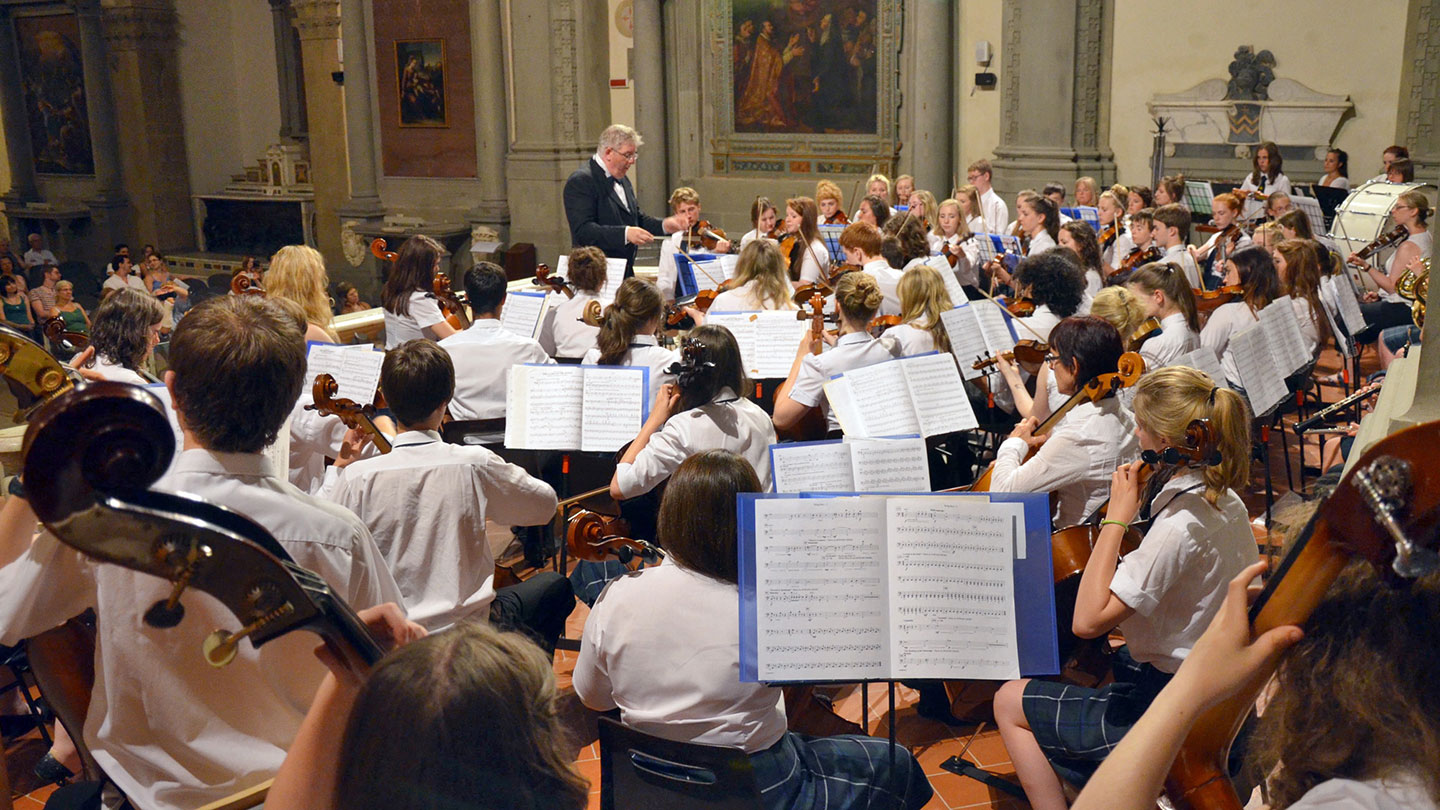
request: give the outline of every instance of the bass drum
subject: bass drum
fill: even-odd
[[[1438,193],[1434,185],[1426,183],[1395,184],[1382,181],[1370,181],[1354,189],[1337,208],[1330,231],[1326,236],[1331,246],[1344,257],[1357,252],[1382,234],[1393,229],[1396,225],[1389,214],[1401,194],[1416,189],[1424,192],[1434,209]],[[1367,272],[1346,264],[1346,271],[1353,281],[1356,289],[1374,291],[1378,288]],[[1392,247],[1371,258],[1372,263],[1381,268]]]

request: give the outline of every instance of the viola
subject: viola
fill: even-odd
[[[67,330],[65,322],[62,317],[57,316],[46,320],[43,325],[44,335],[52,342],[67,352],[74,353],[84,350],[91,343],[88,335]]]
[[[1032,372],[1039,367],[1049,353],[1049,345],[1038,340],[1026,339],[1017,341],[1012,351],[1003,352],[998,356],[978,359],[972,366],[973,370],[987,370],[997,365],[999,358],[1017,362],[1023,367]]]
[[[813,294],[818,293],[825,297],[832,296],[840,278],[849,273],[860,270],[860,266],[832,262],[829,275],[814,282],[801,284],[797,287],[792,295],[792,301],[798,306],[802,307],[809,302]]]
[[[452,291],[450,279],[442,274],[436,274],[432,280],[432,292],[439,302],[441,310],[448,324],[457,330],[465,330],[470,324],[470,320],[464,303],[458,295]]]
[[[1251,632],[1257,636],[1282,625],[1302,625],[1321,601],[1325,592],[1351,559],[1360,556],[1381,571],[1395,588],[1440,568],[1433,518],[1440,506],[1440,464],[1435,463],[1434,449],[1440,445],[1440,422],[1428,422],[1392,434],[1371,447],[1352,466],[1333,493],[1325,499],[1266,583],[1250,610]],[[1165,792],[1177,810],[1237,810],[1243,805],[1228,777],[1227,761],[1231,742],[1274,670],[1273,666],[1263,670],[1233,696],[1201,714],[1183,743],[1165,781]]]
[[[1082,402],[1096,402],[1113,395],[1120,389],[1133,386],[1145,372],[1145,362],[1139,354],[1133,351],[1124,353],[1117,363],[1117,371],[1098,375],[1087,382],[1033,430],[1032,435],[1039,436],[1047,433],[1054,428],[1067,413]],[[993,462],[967,490],[974,492],[989,491],[993,472]],[[1032,447],[1025,458],[1033,456],[1036,450]]]
[[[673,304],[664,304],[664,316],[666,327],[679,329],[689,316],[689,315],[684,309]]]
[[[735,281],[732,277],[721,282],[714,289],[700,290],[690,304],[700,312],[707,312],[720,293],[728,291],[735,287]]]
[[[1213,290],[1193,290],[1197,312],[1208,315],[1223,304],[1243,299],[1244,291],[1242,287],[1236,286],[1223,286]]]
[[[368,436],[382,454],[391,451],[389,436],[380,430],[373,421],[376,414],[376,407],[371,404],[360,404],[347,398],[337,398],[338,383],[331,375],[323,373],[316,376],[312,388],[313,404],[305,406],[305,410],[314,410],[321,414],[337,416],[349,428],[363,431]]]
[[[881,331],[888,328],[900,325],[902,321],[901,317],[897,315],[883,315],[872,318],[867,325],[867,331],[876,336]]]
[[[1153,244],[1145,248],[1136,248],[1122,261],[1120,266],[1115,272],[1111,274],[1108,281],[1112,285],[1123,284],[1132,272],[1139,267],[1148,263],[1160,261],[1165,253]]]
[[[635,561],[644,564],[657,564],[664,556],[663,550],[648,541],[629,537],[630,526],[623,518],[609,517],[583,509],[575,512],[569,521],[566,533],[567,547],[570,555],[577,559],[595,562],[604,562],[613,558],[630,568]]]
[[[1012,300],[1008,301],[1005,306],[1007,311],[1014,317],[1028,317],[1033,315],[1036,309],[1036,305],[1033,300],[1023,296],[1017,296]]]
[[[1153,317],[1148,317],[1128,336],[1128,343],[1130,350],[1137,350],[1146,341],[1162,332],[1160,319]]]
[[[1409,234],[1408,228],[1404,225],[1396,225],[1392,230],[1382,234],[1355,253],[1348,261],[1352,264],[1363,266],[1375,253],[1392,246],[1408,238]]]
[[[721,229],[712,225],[708,220],[700,220],[690,227],[683,240],[684,252],[688,253],[698,243],[704,250],[715,251],[720,241],[729,241],[725,232]]]
[[[1102,228],[1097,236],[1097,240],[1102,250],[1108,249],[1117,238],[1121,229],[1118,216],[1111,224]]]
[[[792,281],[799,281],[799,262],[800,258],[799,251],[802,245],[801,235],[799,231],[793,232],[783,232],[778,224],[775,229],[770,232],[767,237],[777,242],[782,256],[785,260],[787,269],[790,273]]]

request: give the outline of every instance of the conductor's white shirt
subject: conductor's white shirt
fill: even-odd
[[[737,454],[749,462],[760,480],[762,491],[769,491],[771,484],[769,445],[775,443],[776,435],[772,419],[759,406],[724,387],[709,403],[672,415],[661,429],[652,435],[633,463],[618,463],[615,475],[620,491],[626,499],[648,492],[671,475],[690,456],[706,450],[721,449]]]
[[[497,318],[476,319],[467,329],[439,341],[439,346],[449,354],[454,364],[455,390],[449,406],[452,417],[459,420],[491,419],[505,416],[508,375],[510,368],[518,364],[534,363],[545,364],[554,362],[537,341],[505,330]]]

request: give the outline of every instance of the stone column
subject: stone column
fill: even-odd
[[[910,134],[905,143],[910,173],[914,175],[916,188],[930,189],[939,200],[947,199],[952,188],[953,172],[952,154],[954,111],[953,102],[952,61],[957,45],[951,37],[954,5],[948,0],[910,0],[906,9],[908,30],[904,50],[912,52],[905,60],[911,75],[911,87],[904,104],[911,108],[909,116]]]
[[[501,0],[471,0],[472,57],[474,80],[475,108],[478,112],[476,131],[477,174],[480,187],[480,200],[466,215],[470,224],[492,227],[504,242],[511,218],[506,189],[506,161],[509,145]]]
[[[1396,143],[1406,145],[1415,164],[1417,180],[1436,182],[1440,177],[1440,128],[1435,117],[1440,114],[1440,0],[1410,0],[1404,40],[1399,112],[1396,130]]]
[[[307,130],[305,102],[300,60],[290,19],[290,0],[269,0],[272,12],[272,25],[276,54],[278,95],[280,100],[281,120],[280,137],[292,141],[306,140]]]
[[[1005,195],[1052,180],[1064,182],[1085,175],[1094,176],[1103,188],[1115,178],[1114,156],[1108,145],[1108,59],[1103,59],[1114,22],[1109,0],[1005,0],[1003,8],[1001,139],[994,160],[996,190]]]
[[[660,0],[636,0],[633,7],[634,42],[632,67],[635,90],[636,128],[643,138],[642,157],[631,171],[638,175],[632,178],[642,210],[657,216],[663,211],[668,213],[669,177],[667,149],[667,111],[665,101],[664,69],[665,43]]]
[[[15,34],[10,9],[0,9],[0,113],[3,117],[7,156],[11,175],[11,186],[4,199],[11,204],[38,199],[32,148],[20,77],[20,64]]]
[[[340,243],[340,223],[338,210],[349,197],[349,172],[347,153],[345,112],[342,90],[332,76],[340,70],[338,46],[341,22],[339,0],[292,0],[293,23],[300,37],[304,77],[311,165],[315,199],[315,244],[330,265],[340,267],[343,259]],[[353,44],[352,60],[365,60],[366,49],[363,42]]]
[[[126,239],[130,232],[125,191],[122,184],[119,137],[107,50],[102,23],[100,0],[74,0],[78,25],[95,174],[95,194],[87,203],[91,210],[93,231],[92,237],[105,247]]]
[[[119,126],[119,156],[127,194],[132,203],[129,213],[136,239],[153,242],[164,252],[194,246],[193,215],[178,74],[177,17],[173,0],[114,0],[103,12]]]
[[[515,116],[515,139],[507,159],[507,190],[511,214],[511,242],[534,242],[541,259],[548,262],[572,244],[563,206],[563,186],[569,174],[584,165],[593,153],[600,133],[610,122],[608,80],[608,7],[604,0],[534,0],[511,5],[513,106],[526,114]]]
[[[338,213],[345,218],[380,218],[385,212],[378,190],[376,160],[374,148],[376,130],[372,107],[372,88],[374,76],[369,57],[370,32],[366,22],[364,0],[343,0],[341,7],[341,31],[347,54],[345,70],[344,99],[346,142],[349,152],[349,200]]]

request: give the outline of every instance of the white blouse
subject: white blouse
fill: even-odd
[[[833,376],[853,369],[865,367],[900,356],[900,347],[894,339],[874,339],[862,332],[852,332],[839,337],[835,346],[819,355],[808,354],[803,359],[794,384],[789,392],[790,398],[803,405],[821,408],[827,419],[828,431],[840,430],[840,425],[830,407],[823,389]]]
[[[718,449],[728,450],[747,460],[754,469],[764,491],[769,491],[771,484],[769,445],[776,442],[776,433],[770,415],[754,403],[725,387],[709,403],[672,415],[661,429],[652,436],[633,462],[618,464],[615,473],[617,483],[623,496],[629,498],[644,494],[669,477],[690,456],[705,450]]]
[[[596,294],[586,291],[577,291],[572,299],[560,294],[552,294],[540,333],[540,345],[554,358],[582,358],[589,349],[595,347],[600,327],[586,324],[580,319],[587,304],[591,301],[600,300]]]
[[[1243,301],[1233,301],[1222,305],[1212,312],[1200,335],[1201,344],[1214,352],[1219,359],[1228,382],[1232,387],[1241,386],[1237,365],[1227,348],[1233,335],[1258,322],[1256,315],[1252,312],[1249,305]]]
[[[409,299],[408,314],[402,316],[385,308],[384,317],[387,350],[392,349],[407,341],[428,337],[423,331],[445,320],[435,296],[430,293],[417,290],[411,292]]]
[[[746,312],[782,309],[787,310],[797,309],[793,301],[787,298],[782,300],[778,306],[771,300],[762,301],[758,299],[759,289],[758,280],[753,279],[739,287],[717,294],[708,311],[719,312]]]

